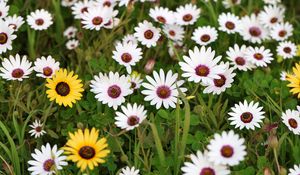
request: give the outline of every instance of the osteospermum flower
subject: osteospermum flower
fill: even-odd
[[[244,40],[254,43],[261,43],[263,39],[264,40],[268,38],[268,31],[259,21],[256,15],[254,14],[250,15],[252,16],[246,16],[241,19],[241,23],[239,31],[240,35],[242,36]]]
[[[230,8],[234,6],[239,5],[241,2],[241,0],[222,0],[222,3],[225,8]]]
[[[15,57],[14,58],[11,54],[9,57],[9,59],[5,58],[4,59],[2,63],[2,67],[0,69],[1,73],[0,74],[1,77],[7,80],[14,80],[23,81],[24,78],[28,78],[31,73],[33,69],[34,68],[31,68],[32,63],[27,60],[27,56],[23,56],[21,60],[21,58],[17,53]]]
[[[256,67],[245,57],[246,55],[247,47],[244,45],[240,46],[236,44],[235,43],[234,47],[230,47],[226,53],[227,54],[227,58],[231,61],[231,65],[232,65],[239,70],[245,71],[250,70]]]
[[[155,71],[153,73],[153,78],[149,76],[146,76],[146,78],[149,83],[144,82],[142,85],[145,89],[141,93],[147,96],[143,99],[146,101],[150,101],[150,105],[155,105],[158,110],[162,105],[167,109],[170,108],[168,107],[175,108],[176,107],[177,99],[179,95],[179,90],[178,92],[177,87],[183,93],[187,91],[187,89],[180,86],[182,86],[184,82],[183,80],[177,80],[178,76],[178,74],[177,73],[173,74],[174,73],[170,70],[169,70],[166,75],[162,68],[159,72],[159,73]]]
[[[258,18],[260,22],[264,25],[269,28],[271,28],[276,24],[283,22],[284,15],[285,9],[279,6],[274,6],[270,5],[268,6],[264,6],[264,10],[259,13]]]
[[[30,135],[35,137],[36,138],[40,137],[46,133],[47,132],[43,130],[43,126],[40,120],[36,120],[30,125],[29,125],[32,129],[29,131]]]
[[[291,92],[296,95],[299,95],[296,97],[300,98],[300,65],[299,63],[295,63],[297,64],[293,67],[293,74],[288,74],[287,76],[287,80],[289,83],[287,86],[291,88],[290,92]]]
[[[77,163],[77,167],[78,167],[83,171],[87,169],[87,167],[92,170],[100,164],[104,163],[105,162],[104,158],[110,153],[110,150],[106,148],[108,147],[107,140],[108,139],[104,138],[99,139],[99,131],[94,128],[90,129],[92,130],[86,129],[84,130],[78,129],[74,134],[69,132],[69,139],[66,144],[66,146],[62,148],[65,150],[65,154],[67,154],[67,160],[70,160],[76,163]]]
[[[99,6],[106,7],[114,7],[116,5],[117,1],[118,0],[97,0],[95,3],[96,6],[101,5]]]
[[[122,43],[129,43],[130,42],[134,44],[138,44],[138,42],[134,35],[132,34],[128,34],[124,36],[122,40]]]
[[[116,121],[115,123],[119,128],[127,130],[131,130],[139,126],[147,116],[146,113],[148,112],[145,110],[143,105],[137,105],[135,102],[133,105],[129,104],[126,105],[128,106],[121,106],[122,112],[117,111],[115,119]]]
[[[300,112],[297,110],[291,110],[290,109],[286,110],[284,113],[283,112],[281,117],[283,122],[286,126],[287,126],[290,131],[297,135],[300,135]]]
[[[283,59],[289,59],[294,57],[295,55],[296,57],[297,47],[294,43],[293,43],[290,41],[283,41],[282,43],[281,41],[277,47],[276,52],[277,50],[277,55],[282,56]]]
[[[183,37],[184,39],[184,34],[185,32],[183,27],[178,25],[164,25],[163,27],[163,31],[169,39],[173,40],[174,41],[182,41]]]
[[[119,25],[120,19],[115,17],[111,18],[113,19],[110,19],[108,23],[104,24],[104,26],[103,27],[107,29],[111,29]]]
[[[113,56],[111,57],[121,65],[125,66],[128,73],[130,74],[132,70],[131,66],[133,66],[142,59],[142,49],[137,47],[139,46],[130,42],[128,43],[117,43],[115,50],[113,52]]]
[[[261,127],[260,124],[265,117],[264,115],[265,113],[262,107],[260,107],[258,102],[256,103],[255,104],[252,100],[249,104],[245,99],[244,103],[240,102],[233,107],[231,109],[232,112],[227,113],[232,117],[230,117],[227,119],[231,121],[230,124],[230,125],[234,125],[236,129],[237,128],[242,129],[244,128],[254,130],[255,128],[259,128]]]
[[[134,35],[141,44],[144,45],[149,48],[153,46],[156,46],[156,44],[161,35],[160,33],[160,29],[153,26],[153,24],[145,20],[144,21],[139,23],[137,27],[134,28],[135,32]]]
[[[63,166],[67,166],[66,158],[67,157],[62,155],[64,151],[62,150],[58,150],[57,145],[55,145],[51,148],[50,144],[48,142],[47,144],[42,146],[40,150],[36,149],[35,148],[35,152],[31,154],[33,160],[28,161],[28,164],[31,166],[27,169],[34,175],[50,175],[55,174],[57,170],[59,170],[58,171],[63,169]]]
[[[200,15],[201,10],[198,8],[197,7],[197,6],[190,3],[191,4],[186,4],[183,6],[179,6],[174,14],[176,19],[176,23],[179,25],[191,25],[195,23],[199,17]]]
[[[0,19],[3,19],[8,15],[9,7],[6,2],[2,1],[0,1]]]
[[[104,104],[108,104],[109,107],[113,107],[116,110],[118,106],[120,106],[124,101],[125,103],[125,97],[130,94],[132,93],[131,84],[128,80],[128,78],[124,75],[120,76],[118,72],[114,73],[109,71],[109,75],[105,74],[99,73],[98,77],[97,75],[94,76],[94,80],[91,81],[91,92],[95,93],[96,94],[95,98],[100,102]]]
[[[127,167],[122,168],[120,174],[121,175],[141,175],[139,173],[139,169],[135,169],[135,167],[131,167],[131,168],[127,166]]]
[[[189,82],[190,81],[197,83],[201,82],[207,84],[212,83],[214,78],[218,79],[219,78],[218,74],[224,73],[225,69],[225,65],[218,65],[218,63],[221,59],[221,55],[215,58],[215,51],[214,51],[209,47],[207,50],[203,45],[199,51],[199,47],[195,47],[194,50],[189,50],[189,57],[187,56],[183,56],[183,62],[179,62],[179,64],[184,73],[183,72],[182,77],[187,77]]]
[[[70,39],[72,40],[67,41],[66,46],[67,49],[72,50],[78,47],[79,43],[79,41],[75,39]]]
[[[248,47],[248,48],[245,54],[246,59],[247,59],[253,64],[259,67],[266,67],[268,63],[269,65],[273,59],[273,55],[270,50],[271,49],[267,49],[263,46],[259,47]]]
[[[216,133],[215,135],[214,133],[214,138],[212,139],[207,147],[208,149],[208,160],[216,164],[228,165],[231,166],[239,164],[239,162],[244,160],[247,153],[246,154],[245,148],[246,150],[245,142],[244,138],[241,138],[231,130],[228,132],[224,131],[220,134]]]
[[[219,15],[218,20],[219,25],[220,25],[218,29],[225,32],[229,34],[231,34],[235,33],[239,31],[240,24],[240,20],[239,17],[234,15],[235,14],[229,13],[223,13]]]
[[[286,22],[284,23],[279,23],[273,26],[271,30],[270,31],[270,35],[272,38],[273,39],[277,41],[283,41],[287,39],[291,36],[292,36],[293,32],[293,27],[290,23]]]
[[[217,39],[218,35],[217,30],[213,27],[207,26],[203,26],[205,27],[198,27],[198,28],[194,30],[192,38],[196,43],[202,46],[203,45],[207,45],[213,42]]]
[[[40,77],[47,78],[51,78],[58,69],[59,71],[59,65],[60,63],[55,61],[55,59],[51,58],[53,57],[49,55],[47,58],[43,56],[40,58],[36,58],[38,59],[34,62],[34,66],[33,69],[37,72],[37,76]]]
[[[151,8],[150,10],[150,14],[149,14],[151,18],[152,18],[157,22],[159,22],[163,24],[173,24],[175,23],[175,19],[174,12],[171,11],[167,8],[162,7],[158,7],[156,6],[155,8]]]
[[[80,100],[82,96],[82,92],[84,91],[83,86],[80,79],[78,79],[78,75],[74,75],[73,71],[69,72],[65,69],[59,69],[59,70],[55,72],[55,76],[54,74],[51,79],[49,78],[48,77],[46,87],[50,88],[46,91],[48,97],[50,101],[55,101],[57,104],[72,107],[74,102],[75,103],[77,102],[76,101]]]
[[[6,24],[6,23],[1,20],[0,21],[0,54],[4,53],[8,50],[12,50],[12,42],[17,36],[13,34],[14,30],[15,29],[13,29]]]
[[[75,19],[81,19],[82,15],[86,12],[87,12],[89,8],[93,8],[94,6],[94,2],[89,0],[82,0],[84,1],[79,1],[74,4],[71,8],[72,10],[72,14],[73,14]]]
[[[32,12],[27,16],[27,20],[26,20],[28,24],[32,29],[37,30],[45,30],[50,27],[53,23],[51,14],[47,11],[43,9],[37,9],[36,11]]]
[[[109,22],[110,19],[114,16],[114,12],[112,8],[96,6],[97,7],[92,7],[87,9],[87,12],[83,13],[81,16],[81,23],[83,24],[83,28],[91,30],[95,30],[99,31],[105,24]]]
[[[11,27],[14,31],[16,31],[22,26],[24,22],[23,17],[15,15],[11,16],[9,16],[5,18],[4,22],[5,22],[7,26]]]
[[[77,28],[73,26],[69,26],[64,32],[63,35],[69,39],[74,38],[76,35],[76,33],[78,29]]]
[[[181,169],[183,173],[183,175],[229,175],[230,173],[230,171],[226,166],[222,165],[215,164],[211,162],[208,160],[207,151],[204,151],[204,153],[200,152],[202,151],[197,151],[197,154],[191,154],[190,157],[192,162],[185,162],[183,167]]]
[[[131,85],[130,88],[134,90],[139,89],[143,81],[143,79],[142,79],[140,74],[134,71],[133,71],[131,75],[128,76],[129,81]]]
[[[299,175],[300,173],[300,165],[294,165],[294,167],[289,169],[289,171],[288,175]]]
[[[285,81],[287,80],[287,75],[289,74],[285,71],[281,71],[280,76],[280,80]]]

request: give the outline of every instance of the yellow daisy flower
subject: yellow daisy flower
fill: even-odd
[[[288,74],[287,77],[287,81],[291,82],[286,86],[291,87],[290,93],[291,91],[294,94],[298,94],[297,97],[300,98],[300,64],[296,64],[294,68],[293,66],[293,74]]]
[[[76,100],[80,100],[82,96],[82,92],[84,91],[83,86],[80,79],[77,79],[79,75],[74,75],[73,71],[72,70],[69,74],[66,69],[61,69],[57,71],[56,71],[55,75],[50,79],[47,79],[47,84],[45,85],[49,88],[46,92],[50,101],[54,100],[60,105],[68,106],[72,107],[73,103],[76,103]]]
[[[80,129],[76,132],[74,134],[70,133],[69,134],[70,139],[67,141],[66,146],[62,148],[65,150],[65,154],[68,154],[67,160],[70,160],[74,162],[77,162],[77,167],[81,169],[81,171],[84,171],[87,167],[92,170],[99,164],[103,163],[106,161],[102,158],[105,158],[110,152],[110,150],[106,149],[108,145],[107,142],[106,138],[101,138],[100,140],[98,139],[99,131],[94,128],[93,127],[91,131],[88,130],[90,129],[85,129],[84,132]]]

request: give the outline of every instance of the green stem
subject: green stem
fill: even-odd
[[[185,98],[183,98],[183,99],[185,106],[184,105],[185,113],[185,117],[183,131],[181,143],[180,155],[179,155],[180,157],[178,158],[183,159],[184,159],[185,149],[187,141],[189,131],[190,127],[190,107],[187,99]],[[182,92],[180,92],[181,96],[183,95]]]
[[[36,57],[35,48],[35,38],[36,34],[35,31],[30,29],[28,25],[27,29],[28,41],[28,49],[29,57],[33,59]]]

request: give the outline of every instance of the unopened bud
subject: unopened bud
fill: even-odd
[[[126,155],[122,155],[121,157],[121,161],[124,162],[128,161],[128,157]]]
[[[155,59],[149,59],[146,64],[144,68],[145,73],[149,74],[150,73],[152,72],[155,64]]]
[[[278,146],[278,140],[276,136],[276,135],[271,134],[268,139],[268,143],[269,147],[273,148],[277,148]]]
[[[287,171],[284,167],[280,167],[280,175],[287,175]]]
[[[271,168],[266,167],[265,169],[264,167],[263,174],[264,175],[272,175],[272,173],[270,169]]]
[[[78,124],[77,122],[77,128],[82,129],[84,129],[84,127],[83,123],[79,122]]]

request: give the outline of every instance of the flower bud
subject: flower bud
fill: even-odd
[[[152,72],[155,64],[155,59],[149,59],[146,64],[144,68],[145,73],[149,74],[150,73]]]

